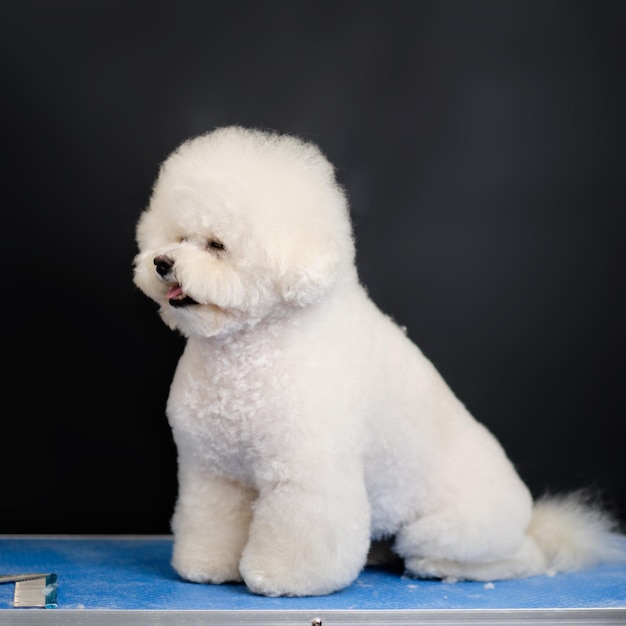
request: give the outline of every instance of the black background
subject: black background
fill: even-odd
[[[318,0],[193,2],[5,0],[0,6],[0,61],[2,68],[2,212],[3,410],[0,450],[3,485],[0,501],[0,533],[167,533],[176,490],[175,450],[163,410],[182,340],[159,321],[155,306],[132,285],[135,222],[148,200],[159,163],[185,138],[231,122],[292,132],[317,142],[335,165],[352,202],[361,277],[376,302],[403,325],[472,412],[496,434],[534,493],[592,487],[623,519],[626,513],[624,435],[626,366],[624,56],[625,6],[624,2]]]

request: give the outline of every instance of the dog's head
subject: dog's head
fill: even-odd
[[[339,274],[354,272],[354,246],[345,195],[335,179],[333,168],[316,146],[294,137],[238,127],[225,127],[186,141],[167,158],[160,168],[149,205],[139,219],[136,232],[139,251],[134,260],[134,283],[148,296],[158,303],[163,321],[186,336],[212,336],[251,326],[271,315],[281,316],[293,309],[312,305],[321,300],[333,287]]]

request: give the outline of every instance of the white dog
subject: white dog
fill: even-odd
[[[134,283],[159,305],[163,321],[188,339],[171,386],[167,410],[178,452],[179,490],[172,526],[174,537],[173,566],[185,580],[213,583],[243,580],[253,592],[272,596],[328,594],[353,582],[365,564],[372,540],[393,540],[392,547],[412,576],[490,580],[570,570],[621,555],[609,517],[571,496],[534,502],[495,438],[469,414],[428,360],[397,325],[371,302],[357,275],[353,237],[346,199],[330,164],[316,146],[294,137],[228,126],[184,142],[161,166],[149,206],[138,220]]]

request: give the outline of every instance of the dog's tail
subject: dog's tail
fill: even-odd
[[[616,562],[626,562],[626,536],[620,533],[616,519],[596,503],[583,491],[557,496],[552,495],[544,496],[535,502],[531,522],[527,531],[545,555],[549,571],[558,572],[574,571],[601,563]]]

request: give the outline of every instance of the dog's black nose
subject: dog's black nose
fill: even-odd
[[[154,264],[156,268],[158,274],[163,277],[169,273],[174,264],[173,260],[167,256],[163,255],[159,255],[153,259]]]

